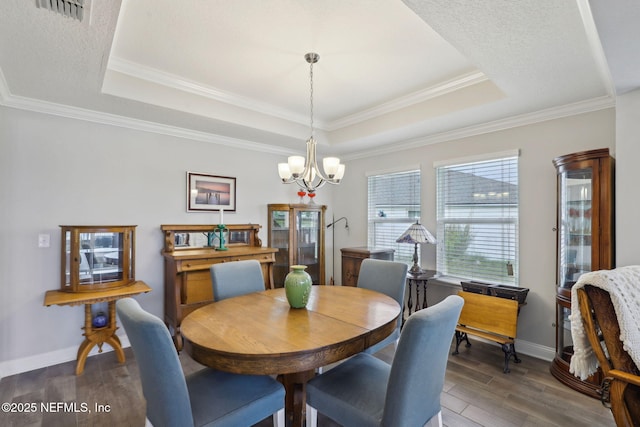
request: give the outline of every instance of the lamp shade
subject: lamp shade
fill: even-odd
[[[437,241],[433,235],[422,225],[416,220],[416,223],[411,225],[396,241],[398,243],[408,243],[413,244],[424,243],[437,244]]]

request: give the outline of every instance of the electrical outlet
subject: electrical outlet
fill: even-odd
[[[50,247],[50,235],[48,234],[39,234],[38,239],[38,247],[41,248],[46,248]]]

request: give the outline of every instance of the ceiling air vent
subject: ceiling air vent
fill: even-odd
[[[85,8],[85,0],[36,0],[36,7],[48,9],[68,17],[82,21],[84,16]]]

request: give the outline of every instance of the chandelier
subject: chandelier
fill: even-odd
[[[310,194],[314,194],[316,189],[322,187],[325,183],[336,184],[340,183],[345,171],[345,165],[340,163],[340,159],[336,157],[327,157],[323,159],[323,163],[324,175],[318,168],[316,152],[316,142],[313,136],[313,64],[319,61],[319,55],[316,53],[306,53],[305,59],[310,65],[310,131],[311,135],[306,144],[306,159],[301,156],[289,156],[287,163],[278,163],[278,172],[282,182],[288,184],[295,183]]]

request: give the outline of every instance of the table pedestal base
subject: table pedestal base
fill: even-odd
[[[92,322],[91,304],[85,304],[85,319],[84,334],[85,338],[78,350],[77,357],[76,375],[82,375],[87,357],[94,346],[98,345],[100,354],[102,351],[102,345],[105,343],[109,344],[115,351],[118,360],[121,364],[125,362],[125,355],[119,338],[116,334],[117,327],[116,320],[115,301],[108,301],[109,323],[106,327],[94,328]]]
[[[285,386],[285,418],[287,426],[303,426],[306,418],[306,382],[315,377],[315,370],[279,375],[278,380]]]

